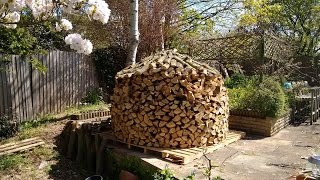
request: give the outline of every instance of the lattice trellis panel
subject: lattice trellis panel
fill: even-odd
[[[265,58],[277,61],[283,61],[287,60],[291,57],[293,56],[295,48],[294,46],[290,45],[291,44],[270,34],[265,34],[263,39],[264,43],[264,56]]]
[[[189,51],[191,56],[195,59],[202,61],[215,66],[218,64],[228,65],[233,64],[239,64],[248,68],[248,71],[251,71],[256,68],[264,64],[273,64],[273,62],[277,62],[278,65],[280,61],[281,62],[285,62],[293,56],[293,47],[289,43],[278,38],[277,37],[267,33],[263,34],[254,34],[250,33],[244,34],[243,33],[232,36],[220,38],[210,39],[204,40],[200,40],[190,43]],[[271,71],[275,71],[273,67]]]
[[[258,43],[258,38],[246,35],[240,35],[236,36],[228,37],[224,38],[220,38],[196,41],[192,46],[192,56],[199,60],[226,60],[228,61],[234,59],[250,59],[254,58],[257,49],[254,45]]]

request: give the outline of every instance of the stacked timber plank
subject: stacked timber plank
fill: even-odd
[[[113,130],[116,137],[125,142],[142,146],[155,147],[187,148],[192,147],[206,146],[216,144],[225,139],[228,128],[228,119],[229,113],[228,98],[222,77],[217,70],[205,64],[194,61],[189,57],[184,55],[179,54],[174,51],[164,51],[149,57],[145,59],[140,63],[130,66],[119,72],[116,76],[116,85],[112,99],[111,113]]]

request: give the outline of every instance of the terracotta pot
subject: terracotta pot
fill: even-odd
[[[119,176],[119,180],[139,180],[139,178],[133,174],[127,171],[123,170],[122,169]]]
[[[301,174],[297,176],[296,175],[296,180],[316,180],[316,178],[306,176],[305,174]]]

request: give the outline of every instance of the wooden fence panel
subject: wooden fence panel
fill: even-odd
[[[1,62],[0,67],[6,69],[6,71],[0,71],[0,116],[9,115],[14,114],[19,120],[24,121],[50,113],[58,113],[64,111],[66,107],[78,104],[85,95],[91,90],[97,87],[97,79],[95,75],[95,70],[92,61],[89,57],[72,52],[52,51],[45,55],[34,55],[42,64],[48,68],[47,73],[42,73],[37,70],[31,68],[31,64],[21,57],[16,55],[11,55],[11,62],[4,65]]]
[[[39,84],[40,82],[39,91],[39,112],[37,112],[41,115],[44,115],[45,110],[44,103],[45,105],[44,98],[44,90],[45,92],[44,88],[45,88],[44,84],[46,75],[42,73],[43,74],[39,74]],[[43,55],[39,55],[39,60],[44,66],[45,64],[45,56]]]
[[[5,95],[3,91],[4,91],[3,88],[0,88],[0,116],[3,116],[5,114],[5,110],[4,97]],[[5,77],[5,72],[3,68],[3,63],[0,62],[0,80],[1,78],[0,85],[2,87],[4,87],[4,83],[3,80]],[[1,58],[2,58],[1,54],[0,57]]]

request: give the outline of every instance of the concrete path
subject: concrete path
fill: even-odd
[[[265,137],[246,136],[248,138],[235,142],[206,156],[212,160],[212,164],[216,166],[212,171],[214,176],[219,176],[227,180],[270,180],[289,179],[303,169],[308,165],[307,161],[302,157],[307,157],[317,151],[320,155],[320,124],[316,123],[315,125],[301,125],[297,127],[290,126],[280,132],[272,137],[263,138]],[[208,162],[204,157],[186,165],[178,165],[162,161],[160,164],[159,161],[155,161],[157,167],[167,166],[174,171],[178,177],[185,177],[194,171],[196,175],[196,179],[208,179],[203,174],[205,166],[207,167]]]

